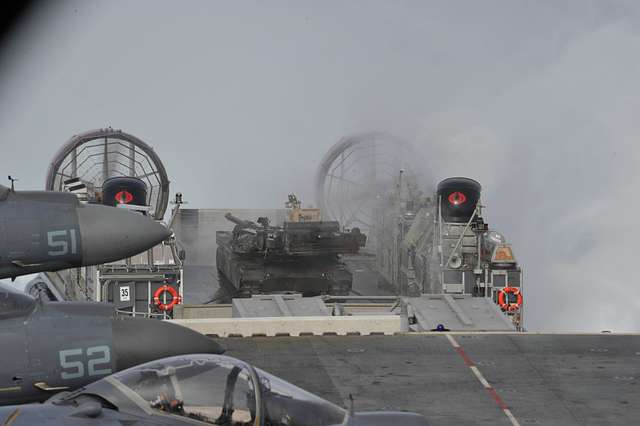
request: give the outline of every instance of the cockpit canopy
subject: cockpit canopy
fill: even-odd
[[[35,299],[4,284],[0,283],[0,320],[27,316],[33,311],[36,305],[36,301]]]
[[[98,395],[122,411],[135,410],[154,415],[176,415],[216,425],[256,425],[260,415],[266,420],[265,424],[288,426],[327,426],[343,424],[346,414],[345,410],[274,376],[236,359],[224,356],[203,354],[171,357],[147,363],[115,374],[88,386],[81,394]]]

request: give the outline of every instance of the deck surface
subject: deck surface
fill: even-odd
[[[482,334],[452,335],[463,351],[456,350],[445,334],[417,334],[413,335],[379,336],[267,337],[222,339],[229,355],[238,357],[342,406],[347,406],[349,393],[354,395],[356,410],[393,409],[414,411],[426,415],[432,425],[453,425],[468,424],[489,425],[512,424],[498,404],[503,401],[520,425],[606,425],[637,424],[640,414],[640,335],[588,335]],[[487,390],[469,367],[471,362],[496,392],[498,399]]]

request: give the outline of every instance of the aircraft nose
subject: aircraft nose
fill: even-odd
[[[116,369],[121,370],[139,364],[161,358],[179,355],[199,353],[221,354],[225,349],[212,339],[187,328],[160,320],[133,318],[113,318],[112,322],[113,338],[116,355]]]
[[[102,205],[83,204],[77,207],[83,256],[83,265],[92,265],[110,262],[129,257],[151,248],[170,236],[171,232],[164,226],[146,216],[121,209]]]

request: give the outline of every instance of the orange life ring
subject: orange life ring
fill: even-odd
[[[521,306],[523,302],[523,298],[519,288],[513,287],[506,287],[499,291],[498,298],[498,303],[502,310],[506,311],[511,312],[517,311]],[[510,293],[516,296],[516,302],[510,302],[506,295]]]
[[[172,287],[165,284],[157,289],[154,295],[154,303],[158,306],[159,310],[168,311],[172,310],[174,306],[180,302],[180,297],[176,289]],[[167,304],[161,303],[160,297],[165,291],[171,294],[172,298],[171,302]]]

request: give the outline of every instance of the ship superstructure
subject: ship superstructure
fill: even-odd
[[[513,320],[518,328],[522,322],[522,270],[514,255],[513,249],[503,236],[491,228],[482,215],[483,206],[480,201],[481,185],[475,180],[462,177],[451,177],[440,182],[431,196],[423,196],[412,181],[400,173],[397,191],[381,201],[376,210],[376,259],[378,270],[400,295],[416,296],[423,294],[444,294],[491,298]]]
[[[412,145],[384,133],[375,132],[354,135],[343,138],[330,149],[319,166],[316,178],[317,204],[323,208],[323,213],[332,218],[345,218],[345,223],[356,223],[366,230],[368,238],[366,250],[373,254],[376,270],[397,296],[415,298],[421,296],[438,298],[447,295],[446,301],[464,297],[482,298],[495,303],[516,329],[521,330],[523,312],[522,269],[506,239],[484,220],[480,183],[467,177],[450,177],[435,185],[436,180],[428,175],[428,162],[422,161]]]

